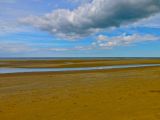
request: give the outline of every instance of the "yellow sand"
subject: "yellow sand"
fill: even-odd
[[[159,120],[160,118],[160,67],[146,67],[144,68],[131,68],[127,69],[107,70],[96,71],[74,72],[48,73],[33,73],[0,75],[0,120]]]

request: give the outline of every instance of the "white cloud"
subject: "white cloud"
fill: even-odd
[[[69,2],[79,4],[84,4],[92,1],[94,0],[66,0]]]
[[[54,51],[58,52],[71,51],[79,51],[88,50],[92,50],[94,48],[91,46],[75,46],[77,47],[69,48],[50,48],[46,50],[49,51]]]
[[[22,30],[17,23],[11,23],[13,22],[9,23],[11,22],[7,22],[0,20],[0,34],[13,33],[17,32],[22,31]]]
[[[91,2],[80,6],[76,9],[71,11],[72,10],[64,9],[59,9],[52,12],[43,16],[32,16],[24,18],[20,20],[23,24],[32,25],[40,29],[48,32],[56,36],[67,39],[74,39],[88,36],[95,33],[106,29],[106,28],[117,27],[128,24],[136,22],[139,20],[146,18],[160,12],[160,1],[158,0],[94,0]]]
[[[153,28],[160,28],[160,21],[159,23],[160,19],[160,14],[157,14],[147,19],[145,19],[134,24],[134,26],[148,27]]]
[[[83,46],[78,46],[67,48],[50,48],[46,50],[49,51],[54,51],[58,52],[71,51],[79,51],[92,50],[107,49],[111,49],[118,46],[127,46],[132,45],[136,43],[142,42],[153,41],[157,41],[159,40],[160,42],[160,36],[159,36],[148,34],[140,35],[142,34],[134,34],[128,35],[125,33],[123,34],[118,36],[114,36],[110,37],[105,35],[99,35],[95,38],[97,39],[89,45]]]
[[[63,51],[67,51],[71,49],[68,48],[48,48],[50,49],[46,49],[50,51],[56,51],[58,52]]]
[[[153,41],[160,40],[160,36],[157,36],[148,34],[144,35],[136,34],[128,35],[124,34],[119,36],[110,37],[103,35],[99,35],[97,38],[96,42],[93,43],[93,46],[96,47],[105,49],[105,48],[109,49],[107,48],[112,48],[118,46],[128,46],[128,45],[140,42],[149,41]]]
[[[155,41],[160,40],[160,36],[157,36],[148,34],[144,35],[136,34],[128,35],[124,34],[117,36],[109,37],[105,35],[101,35],[97,36],[96,40],[92,43],[89,45],[81,46],[77,46],[79,45],[72,47],[61,47],[43,48],[39,48],[35,47],[32,43],[31,45],[22,43],[12,42],[1,42],[0,47],[0,52],[16,53],[27,52],[34,52],[43,51],[48,52],[46,51],[53,52],[60,52],[77,51],[85,51],[92,50],[107,49],[111,49],[118,46],[128,46],[128,45],[140,42],[149,41]]]
[[[14,3],[18,0],[0,0],[0,2],[7,3]]]
[[[0,48],[0,52],[7,52],[14,53],[25,52],[34,51],[34,49],[28,45],[27,44],[17,43],[10,43],[4,42],[2,43],[1,41]]]

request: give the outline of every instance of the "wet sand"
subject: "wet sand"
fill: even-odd
[[[84,71],[68,72],[60,72],[32,73],[28,73],[6,74],[0,75],[0,120],[159,120],[160,118],[160,67],[145,67],[143,68],[131,68],[125,69],[103,70]]]
[[[104,66],[119,65],[136,64],[158,64],[160,63],[160,59],[117,59],[109,60],[111,59],[105,60],[100,60],[102,59],[97,60],[93,60],[87,59],[89,60],[82,60],[72,59],[70,60],[0,60],[0,67],[5,67],[22,68],[64,68],[85,67],[89,67]]]

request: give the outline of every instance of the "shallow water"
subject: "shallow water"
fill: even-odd
[[[142,67],[153,66],[160,66],[160,64],[138,64],[136,65],[121,65],[107,66],[91,67],[75,68],[0,68],[0,74],[9,73],[18,73],[33,72],[53,72],[68,71],[83,71],[92,70],[96,70],[111,69],[126,68]]]

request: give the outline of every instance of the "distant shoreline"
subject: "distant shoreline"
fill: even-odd
[[[0,57],[0,60],[108,60],[123,59],[160,59],[160,57]]]

